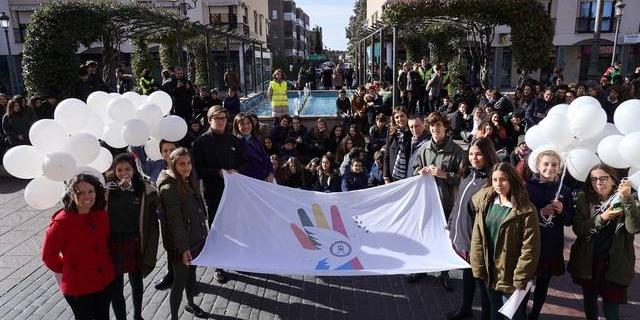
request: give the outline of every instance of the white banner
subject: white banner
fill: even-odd
[[[320,193],[301,190],[275,185],[240,175],[225,173],[225,190],[212,227],[202,253],[191,262],[195,265],[242,271],[274,274],[335,276],[420,273],[466,268],[471,267],[453,251],[446,227],[445,218],[433,177],[419,176],[370,189],[338,193]]]

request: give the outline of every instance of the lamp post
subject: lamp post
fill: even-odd
[[[7,61],[9,72],[10,87],[9,90],[11,94],[15,93],[14,87],[17,83],[15,76],[15,67],[13,57],[11,52],[9,36],[8,31],[9,33],[9,23],[10,19],[8,15],[5,14],[5,12],[0,12],[0,25],[4,30],[7,46]]]
[[[592,41],[590,57],[589,58],[589,63],[587,73],[587,78],[596,84],[598,84],[600,74],[599,65],[600,39],[600,26],[602,6],[602,0],[597,0],[596,9],[596,13],[594,27],[594,33]]]
[[[170,0],[173,8],[177,8],[182,15],[184,19],[178,21],[176,27],[176,44],[178,64],[184,68],[182,53],[183,48],[182,33],[182,29],[184,25],[184,21],[188,20],[187,14],[189,10],[193,9],[197,3],[197,0],[190,0],[190,4],[185,0]]]
[[[615,62],[616,58],[617,45],[619,34],[619,30],[621,21],[626,4],[621,0],[621,1],[617,2],[615,6],[616,28],[614,42],[612,55],[611,66],[613,66]]]

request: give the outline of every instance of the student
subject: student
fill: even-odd
[[[336,192],[340,191],[340,176],[334,168],[334,162],[332,158],[326,155],[324,155],[321,160],[320,166],[311,190],[316,191],[329,193],[332,192]]]
[[[364,164],[363,160],[356,158],[351,160],[350,170],[345,173],[342,177],[342,188],[341,188],[343,192],[363,189],[367,188],[368,184],[368,178],[367,174],[364,170]]]
[[[559,180],[562,173],[561,158],[555,151],[543,151],[536,157],[536,168],[538,172],[527,181],[526,188],[532,202],[540,214],[541,252],[536,274],[535,290],[533,296],[533,306],[527,318],[533,320],[538,319],[540,312],[545,301],[550,280],[552,276],[558,276],[564,274],[564,259],[563,255],[564,243],[564,226],[571,225],[573,210],[571,190],[565,186],[561,186]],[[560,188],[560,194],[556,195]]]
[[[523,184],[510,163],[497,163],[492,169],[490,186],[483,188],[473,198],[473,204],[476,210],[476,214],[471,241],[470,254],[470,262],[474,277],[480,279],[488,292],[489,300],[489,311],[491,319],[506,319],[497,312],[516,289],[525,289],[528,283],[535,275],[540,249],[540,235],[538,217],[534,206],[529,199]],[[520,305],[512,319],[520,320],[525,318],[526,298]]]
[[[635,274],[634,267],[635,263],[634,240],[635,234],[640,233],[640,210],[633,196],[630,183],[626,180],[620,181],[614,168],[600,164],[592,167],[582,191],[578,195],[573,220],[573,230],[577,237],[571,248],[568,270],[572,274],[574,282],[582,286],[586,320],[598,319],[598,295],[602,296],[604,316],[608,320],[620,319],[619,306],[627,302],[627,289]],[[621,208],[606,204],[613,195],[620,198]]]
[[[110,285],[115,277],[115,273],[108,246],[109,232],[109,217],[105,209],[105,192],[103,186],[97,178],[90,175],[81,174],[76,176],[69,182],[67,191],[62,200],[64,207],[53,215],[51,223],[46,230],[42,253],[42,260],[49,269],[56,273],[61,274],[60,289],[71,308],[76,319],[88,319],[105,320],[109,319]]]
[[[143,277],[148,275],[155,267],[159,233],[159,227],[156,212],[158,201],[157,190],[149,183],[145,182],[137,169],[135,159],[132,154],[124,153],[117,156],[114,160],[111,168],[107,173],[107,188],[106,195],[110,224],[110,232],[109,247],[116,273],[112,293],[112,307],[117,320],[126,319],[126,311],[124,293],[124,274],[127,273],[131,288],[134,311],[133,315],[134,319],[142,319]]]
[[[462,177],[449,221],[449,234],[455,251],[469,263],[469,256],[472,232],[476,214],[472,201],[472,197],[487,184],[491,168],[498,162],[495,150],[490,140],[485,138],[479,138],[470,144],[466,157],[461,165],[459,175]],[[473,276],[471,269],[463,269],[463,282],[462,303],[460,309],[452,312],[447,315],[448,320],[468,319],[473,318],[472,307],[477,281]],[[485,290],[480,290],[483,309],[482,319],[489,320],[489,314],[488,297]]]
[[[169,169],[162,172],[158,180],[161,207],[164,214],[164,219],[162,223],[163,228],[167,228],[168,241],[168,263],[173,264],[174,277],[170,295],[171,320],[177,320],[179,315],[179,308],[182,300],[183,290],[187,298],[187,304],[184,309],[200,319],[208,315],[194,303],[194,287],[196,283],[196,266],[191,265],[190,261],[198,255],[202,249],[208,232],[207,223],[207,214],[205,210],[203,201],[200,195],[199,186],[192,171],[191,154],[184,148],[178,148],[171,153]]]

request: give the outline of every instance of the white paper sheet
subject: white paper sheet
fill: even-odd
[[[530,280],[524,290],[520,289],[516,289],[516,290],[509,298],[499,310],[499,312],[508,318],[512,319],[515,313],[522,302],[526,295],[530,290],[533,284]]]

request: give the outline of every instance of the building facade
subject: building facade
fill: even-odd
[[[309,53],[309,35],[310,37],[309,17],[302,8],[296,6],[296,2],[289,0],[269,0],[270,36],[269,43],[274,59],[285,59],[289,65],[301,65],[305,60]]]
[[[223,88],[222,75],[228,67],[239,75],[244,92],[261,89],[261,82],[267,81],[270,77],[272,58],[267,42],[269,35],[270,24],[267,0],[185,0],[187,7],[187,16],[190,21],[223,28],[238,35],[243,41],[233,37],[228,39],[217,37],[218,41],[214,41],[210,53],[213,63],[214,87]],[[42,4],[52,2],[52,0],[9,0],[0,2],[0,10],[6,13],[10,18],[10,31],[8,35],[11,52],[19,70],[23,43],[25,39],[26,27],[32,15]],[[77,50],[81,61],[88,59],[99,60],[102,50],[102,43],[94,43],[88,48],[82,46]],[[136,0],[137,3],[173,10],[180,14],[178,7],[184,0]],[[0,82],[8,83],[7,67],[7,45],[3,38],[0,45]],[[132,50],[131,42],[125,42],[119,48],[126,64]],[[150,44],[150,50],[157,59],[158,45]],[[110,0],[113,2],[130,3],[132,0]],[[22,85],[20,79],[18,87]]]
[[[587,72],[591,51],[591,42],[593,35],[597,0],[539,0],[548,11],[554,24],[553,52],[549,52],[550,63],[549,67],[529,75],[534,79],[547,81],[554,67],[562,67],[565,83],[587,81]],[[636,66],[640,66],[640,20],[636,17],[640,16],[640,1],[632,0],[626,0],[623,15],[620,20],[620,24],[616,50],[616,60],[621,61],[623,66],[622,73],[632,73]],[[495,31],[495,36],[492,46],[490,81],[495,88],[511,89],[516,86],[520,76],[517,64],[512,57],[510,28],[506,26],[498,26]],[[602,17],[600,25],[600,49],[598,61],[602,72],[611,64],[614,49],[613,45],[616,32],[617,19],[615,15],[615,4],[621,0],[602,0]],[[370,27],[380,20],[385,7],[399,0],[367,0],[367,22]]]

